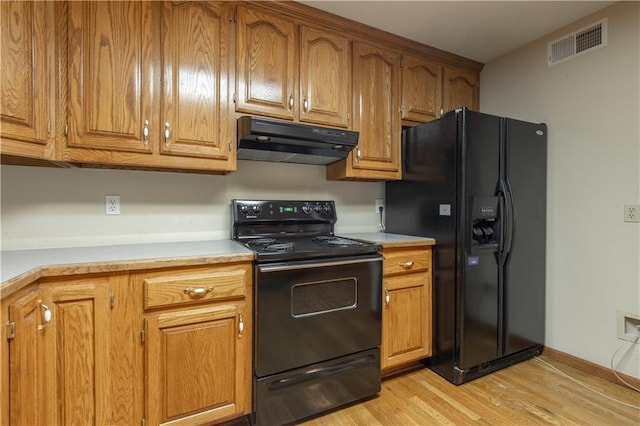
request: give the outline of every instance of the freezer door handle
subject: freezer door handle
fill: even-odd
[[[501,216],[500,219],[501,226],[500,247],[498,255],[498,262],[500,266],[504,266],[507,260],[512,243],[513,221],[513,201],[507,183],[504,179],[500,179],[498,186],[498,193]]]
[[[507,189],[506,196],[508,216],[507,215],[508,227],[507,242],[505,246],[505,251],[507,255],[512,251],[513,243],[515,238],[515,234],[517,219],[516,209],[510,181],[507,179],[506,183]]]

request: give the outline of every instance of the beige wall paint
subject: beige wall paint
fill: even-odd
[[[615,360],[622,359],[619,370],[640,378],[640,359],[638,347],[616,339],[616,310],[640,313],[640,224],[623,223],[623,204],[640,204],[640,2],[619,2],[591,16],[487,64],[481,74],[481,111],[548,124],[548,191],[546,344],[551,347],[607,367],[614,352],[623,345]],[[607,46],[548,68],[546,61],[547,43],[605,17],[608,17],[608,42]]]
[[[237,172],[224,176],[116,170],[62,169],[10,166],[1,166],[1,230],[3,250],[28,248],[123,244],[140,242],[187,241],[228,238],[230,234],[230,200],[234,198],[267,199],[335,199],[338,216],[336,232],[377,232],[378,217],[375,213],[375,199],[384,197],[384,185],[380,183],[342,182],[326,181],[324,166],[243,161],[239,161]],[[118,194],[121,198],[121,216],[105,216],[105,194]]]

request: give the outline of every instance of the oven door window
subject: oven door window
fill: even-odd
[[[296,318],[312,315],[317,315],[345,309],[352,309],[356,307],[357,303],[357,280],[354,276],[350,278],[326,281],[320,281],[296,284],[292,287],[291,298],[291,315]]]

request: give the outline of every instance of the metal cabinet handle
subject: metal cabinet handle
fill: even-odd
[[[170,133],[170,126],[169,122],[165,122],[164,139],[165,137],[165,147],[169,147]]]
[[[360,148],[357,148],[356,151],[356,159],[358,162],[361,158],[361,152]]]
[[[305,114],[308,110],[308,102],[306,98],[304,98],[303,103],[303,111]]]
[[[210,286],[206,288],[202,287],[201,287],[190,289],[192,288],[185,288],[182,293],[188,294],[192,297],[201,297],[207,294],[208,293],[213,291],[213,287]]]
[[[398,265],[406,269],[411,269],[413,267],[414,263],[413,261],[409,261],[407,262],[401,263]]]
[[[42,303],[40,303],[40,307],[42,310],[42,324],[38,326],[37,325],[37,330],[43,330],[50,322],[52,318],[52,313],[50,309],[46,304]]]
[[[390,302],[390,295],[388,289],[384,289],[385,297],[385,306],[389,306]]]
[[[144,146],[147,146],[149,142],[149,121],[147,120],[144,121],[143,132],[143,140]]]
[[[238,337],[241,338],[244,330],[244,323],[242,313],[239,313],[238,316]]]

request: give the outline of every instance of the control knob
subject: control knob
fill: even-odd
[[[312,208],[310,204],[308,203],[304,203],[302,207],[302,211],[306,214],[310,214],[312,212]]]

